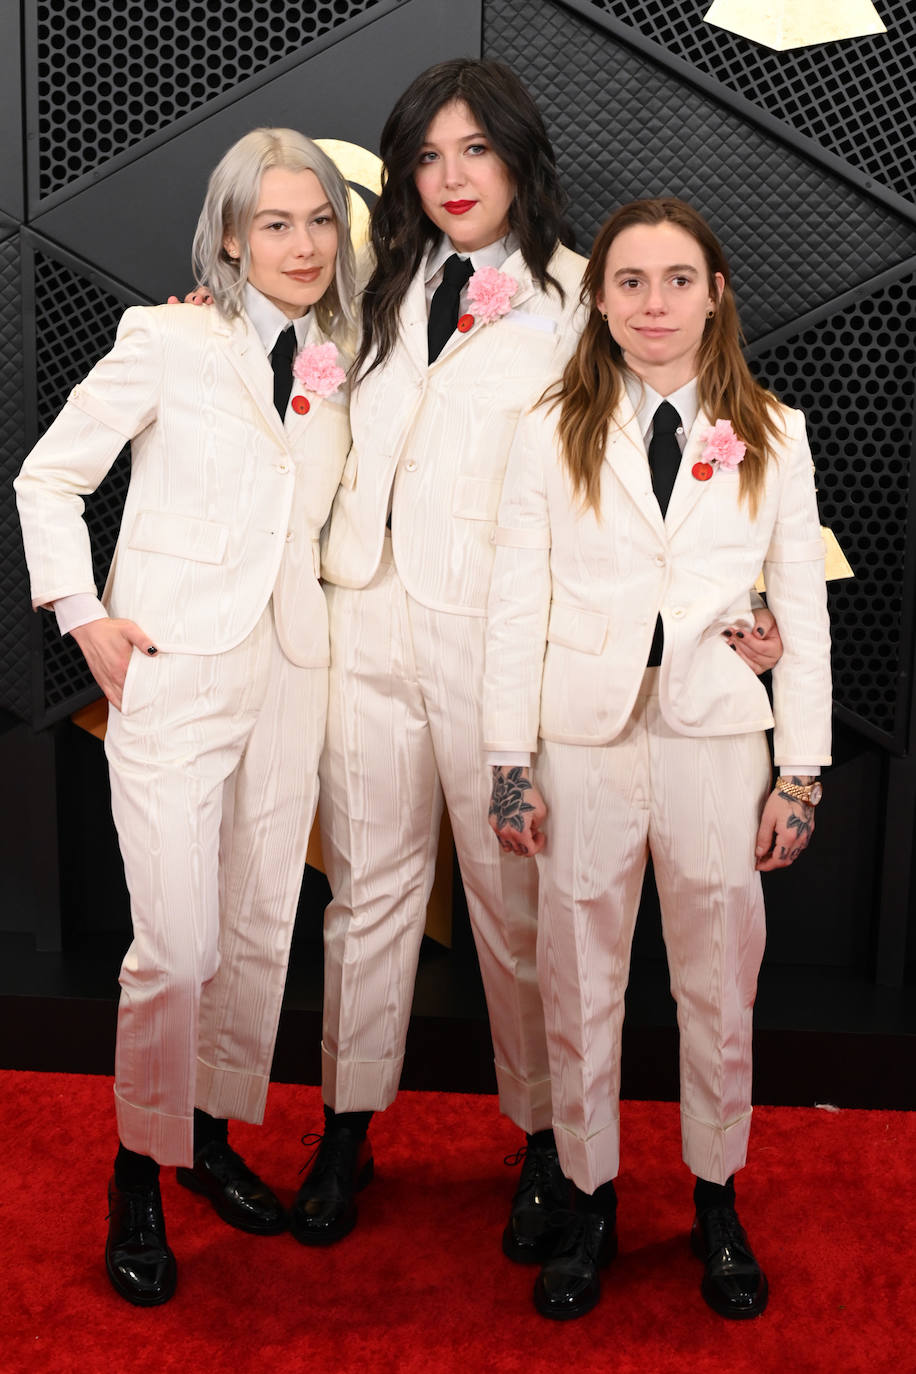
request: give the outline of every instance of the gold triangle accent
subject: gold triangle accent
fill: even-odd
[[[819,44],[886,32],[886,27],[870,0],[715,0],[704,16],[706,22],[779,51],[815,44]]]

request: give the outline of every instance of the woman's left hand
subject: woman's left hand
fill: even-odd
[[[808,845],[815,828],[814,807],[807,803],[789,798],[774,789],[765,805],[756,840],[756,869],[762,872],[789,867]]]
[[[774,667],[782,656],[783,646],[775,617],[767,608],[762,607],[754,610],[754,625],[750,629],[737,625],[730,626],[722,633],[729,645],[758,676]]]

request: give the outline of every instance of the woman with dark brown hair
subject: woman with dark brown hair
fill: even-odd
[[[539,1312],[560,1319],[578,1316],[598,1302],[600,1267],[615,1255],[620,1043],[632,935],[647,857],[652,856],[680,1031],[682,1156],[695,1177],[693,1247],[705,1264],[702,1295],[723,1317],[752,1318],[766,1307],[768,1285],[735,1213],[734,1173],[745,1164],[750,1121],[752,1010],[765,937],[760,872],[790,866],[811,840],[821,765],[830,762],[830,675],[823,551],[804,419],[754,383],[741,353],[737,313],[722,248],[701,216],[683,201],[636,201],[613,214],[597,236],[581,294],[590,315],[562,379],[519,424],[504,485],[490,598],[484,706],[485,742],[490,751],[528,751],[529,764],[495,768],[489,818],[504,850],[538,857],[540,889],[538,965],[547,1029],[557,1146],[562,1169],[575,1186],[573,1212],[534,1288]],[[749,615],[747,593],[762,565],[786,650],[773,672],[774,707],[754,673],[728,647],[718,630]],[[778,780],[772,791],[766,732],[773,724]]]
[[[363,331],[351,400],[353,443],[323,549],[322,569],[333,628],[328,738],[321,770],[320,817],[326,866],[333,895],[325,920],[325,996],[322,1058],[325,1129],[318,1155],[291,1211],[292,1232],[305,1244],[325,1245],[347,1234],[356,1220],[355,1193],[373,1174],[367,1129],[371,1112],[388,1107],[398,1090],[417,964],[433,879],[443,801],[448,807],[489,1009],[501,1108],[527,1133],[521,1181],[503,1241],[507,1255],[522,1261],[541,1258],[545,1220],[564,1195],[551,1128],[548,1067],[535,965],[536,874],[513,870],[491,844],[484,814],[488,783],[481,745],[480,699],[486,602],[493,555],[492,537],[506,459],[518,418],[562,371],[582,327],[577,295],[585,262],[565,245],[572,242],[550,141],[531,97],[511,70],[498,63],[459,58],[424,71],[397,101],[381,135],[385,183],[370,224],[375,266],[363,296]]]

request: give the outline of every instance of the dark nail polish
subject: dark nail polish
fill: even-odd
[[[731,638],[733,633],[730,629],[723,632],[725,637],[727,638]]]
[[[744,636],[743,632],[739,631],[738,630],[737,635],[738,639],[742,639],[745,637]]]
[[[732,643],[728,646],[732,651],[737,652],[737,650],[736,645]]]
[[[158,649],[154,646],[150,645],[146,651],[149,656],[154,656],[158,653]]]
[[[755,632],[760,638],[764,637],[764,629],[759,626],[755,628]]]

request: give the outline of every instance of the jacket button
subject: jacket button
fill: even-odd
[[[674,618],[682,618],[685,614],[685,608],[680,607],[673,608],[671,613]]]
[[[281,463],[276,466],[277,471],[284,474],[290,472],[290,465],[287,463]]]
[[[310,403],[306,396],[297,395],[292,398],[291,405],[293,410],[296,414],[303,415],[307,414],[310,409]]]
[[[415,460],[411,460],[405,463],[405,470],[411,472],[416,471],[418,466]]]
[[[291,530],[288,530],[285,537],[285,542],[289,543],[293,542],[295,538],[295,531]]]
[[[661,555],[657,555],[655,558],[655,563],[657,567],[664,567],[666,562],[665,558]]]

